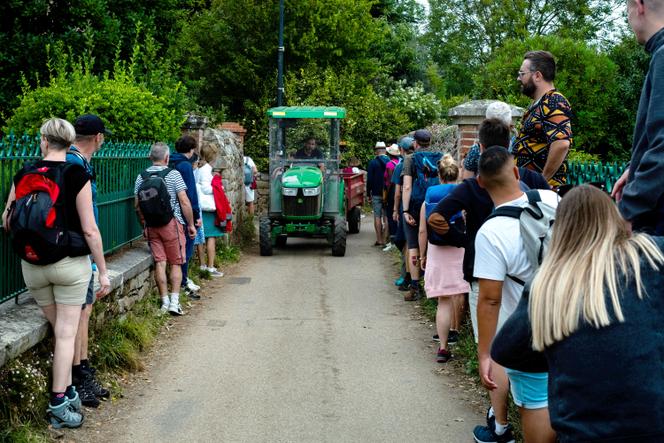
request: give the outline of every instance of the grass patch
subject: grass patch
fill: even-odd
[[[140,353],[152,344],[160,328],[166,321],[166,316],[159,315],[155,294],[150,294],[138,302],[132,307],[132,311],[124,316],[112,318],[108,321],[98,330],[92,331],[90,341],[92,345],[91,353],[93,353],[92,359],[95,366],[103,371],[126,370],[143,370],[143,365],[140,359]],[[95,314],[98,308],[104,309],[102,303],[95,304]]]
[[[256,242],[256,237],[255,216],[251,214],[245,213],[244,217],[237,227],[238,232],[240,236],[241,246],[246,247],[251,245]]]
[[[228,244],[223,241],[218,241],[216,247],[216,257],[217,263],[224,264],[228,264],[237,263],[240,259],[241,252],[239,247],[232,245]]]

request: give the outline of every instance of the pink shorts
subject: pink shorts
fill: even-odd
[[[174,217],[167,225],[160,227],[147,227],[147,234],[148,243],[155,262],[161,262],[166,261],[172,265],[180,265],[184,263],[186,255],[185,246],[186,242],[183,225],[178,222]]]

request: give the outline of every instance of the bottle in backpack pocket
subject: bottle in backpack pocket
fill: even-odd
[[[139,206],[147,227],[159,227],[164,226],[170,222],[174,217],[174,213],[172,208],[170,195],[167,188],[166,177],[172,170],[170,167],[159,171],[150,171],[146,170],[141,173],[142,181],[138,189],[137,195]]]

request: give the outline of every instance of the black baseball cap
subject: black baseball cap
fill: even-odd
[[[100,133],[107,135],[113,135],[110,131],[106,129],[104,123],[98,116],[91,114],[80,115],[75,121],[74,126],[77,135],[96,135]]]
[[[428,145],[429,145],[432,137],[431,132],[425,129],[421,129],[416,131],[415,132],[413,137],[419,144]]]

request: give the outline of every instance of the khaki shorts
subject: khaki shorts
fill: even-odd
[[[155,262],[161,262],[165,261],[172,265],[182,265],[186,260],[186,252],[185,248],[186,242],[183,225],[178,222],[174,217],[167,225],[160,227],[147,227],[147,235],[148,243]]]
[[[82,305],[85,301],[92,274],[90,258],[86,255],[75,257],[66,257],[55,263],[41,266],[31,264],[25,261],[21,260],[22,272],[26,286],[39,306],[46,306],[55,304],[70,305]]]

